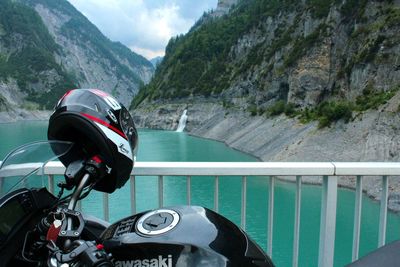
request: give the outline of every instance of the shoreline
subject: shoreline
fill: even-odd
[[[337,187],[340,188],[351,190],[355,193],[356,189],[356,185],[354,180],[356,179],[356,176],[337,176],[338,178]],[[255,155],[231,146],[226,142],[222,140],[214,139],[209,137],[205,137],[188,132],[184,132],[191,136],[192,136],[209,140],[220,142],[232,149],[255,158],[258,162],[268,162]],[[301,184],[305,185],[309,185],[322,186],[322,177],[316,176],[302,176]],[[371,200],[375,202],[380,205],[381,194],[375,194],[369,191],[370,188],[364,184],[362,189],[362,193]],[[390,187],[388,190],[389,197],[388,198],[388,204],[387,209],[396,214],[400,214],[400,203],[390,203]],[[283,182],[294,184],[296,183],[295,178],[291,176],[273,176],[277,179]],[[383,178],[380,176],[363,176],[363,182],[367,179],[374,180],[372,179],[377,179],[381,180]],[[381,186],[378,191],[381,192]]]
[[[13,123],[23,121],[47,121],[52,112],[51,110],[39,111],[32,111],[21,109],[5,112],[0,112],[0,124]],[[241,149],[243,147],[235,145],[222,138],[215,138],[214,136],[206,134],[199,134],[199,129],[205,125],[200,125],[200,127],[194,127],[192,125],[186,129],[185,133],[192,136],[219,142],[232,149],[253,157],[256,161],[261,162],[286,161],[301,162],[298,160],[278,160],[274,159],[272,160],[264,159],[259,155],[247,150]],[[370,199],[377,202],[380,202],[381,192],[381,178],[371,177],[363,177],[364,185],[361,191]],[[400,193],[399,195],[400,188],[398,179],[391,179],[389,180],[391,181],[389,189],[388,205],[388,209],[396,213],[400,213]],[[355,176],[346,176],[344,177],[338,176],[338,187],[349,189],[355,191]],[[321,186],[322,182],[320,177],[309,177],[303,176],[302,180],[302,184],[317,185]],[[173,130],[173,128],[159,127],[144,127],[139,123],[137,128],[149,129],[153,129],[157,128],[161,130]],[[293,183],[296,181],[293,178],[287,177],[277,177],[276,178],[282,181]],[[179,118],[181,112],[179,111],[177,114]],[[311,162],[316,160],[302,160]],[[282,119],[276,118],[277,122]],[[252,120],[251,116],[248,120]],[[323,159],[319,161],[327,161]]]
[[[22,121],[47,121],[53,111],[49,110],[29,110],[17,108],[7,111],[1,111],[0,114],[0,124],[12,123]]]
[[[348,123],[339,121],[324,129],[318,129],[318,122],[302,124],[295,118],[288,118],[284,115],[268,118],[261,116],[251,116],[245,112],[237,109],[225,109],[222,104],[201,102],[191,104],[177,103],[169,104],[147,105],[132,112],[137,126],[142,128],[172,130],[176,128],[183,110],[187,109],[188,120],[185,131],[189,135],[220,142],[233,149],[249,155],[262,162],[400,162],[400,126],[400,114],[392,111],[390,102],[383,106],[378,110],[373,110],[355,115],[353,120]],[[382,187],[381,177],[374,177],[364,176],[362,190],[368,198],[380,202]],[[391,211],[400,212],[400,177],[391,175],[389,186],[388,207]],[[338,177],[338,187],[355,190],[355,176]],[[302,183],[321,184],[318,176],[312,179],[304,178]],[[294,179],[285,179],[293,183]]]

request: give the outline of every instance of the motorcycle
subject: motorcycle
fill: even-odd
[[[18,148],[9,154],[0,165],[1,188],[0,211],[0,266],[130,266],[134,267],[211,266],[274,266],[271,260],[256,243],[252,241],[246,233],[229,220],[207,208],[196,206],[181,206],[167,207],[131,215],[112,224],[91,216],[87,216],[76,208],[78,201],[84,199],[93,190],[111,193],[123,186],[129,177],[134,161],[134,156],[137,145],[137,133],[130,115],[124,107],[109,95],[99,90],[86,90],[81,89],[70,91],[60,99],[50,119],[48,133],[49,141],[36,142]],[[46,187],[44,173],[49,161],[60,160],[65,166],[64,178],[58,183],[58,195],[52,194]]]

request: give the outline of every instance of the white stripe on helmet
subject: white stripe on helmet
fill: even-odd
[[[132,160],[133,160],[133,157],[130,145],[128,141],[110,129],[96,122],[95,122],[97,126],[101,129],[110,140],[118,147],[118,151],[125,156]]]

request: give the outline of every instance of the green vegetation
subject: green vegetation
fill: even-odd
[[[0,94],[0,111],[7,111],[8,109],[7,100],[3,97],[4,96]]]
[[[365,11],[367,3],[367,0],[346,0],[342,6],[341,5],[340,11],[346,20],[354,19],[358,19],[359,20],[363,15]],[[335,2],[340,3],[340,0],[338,0]]]
[[[352,106],[350,102],[344,101],[324,101],[315,107],[316,108],[308,109],[306,108],[301,114],[299,119],[303,122],[308,122],[313,120],[317,120],[319,122],[318,126],[319,128],[330,127],[331,123],[342,119],[347,123],[352,117]]]
[[[282,114],[284,112],[286,104],[286,102],[282,100],[280,100],[276,102],[271,106],[267,109],[269,115],[274,116]]]
[[[229,54],[231,48],[243,34],[254,28],[258,27],[259,23],[282,12],[288,12],[295,9],[298,5],[298,1],[292,0],[253,0],[251,1],[241,1],[229,16],[224,16],[220,18],[214,18],[209,14],[205,14],[199,23],[195,25],[187,35],[172,38],[166,48],[166,55],[163,61],[158,67],[154,77],[150,84],[144,87],[133,102],[133,107],[141,103],[145,98],[154,99],[166,99],[179,98],[191,95],[202,95],[206,96],[218,94],[230,86],[232,73],[240,73],[248,69],[248,66],[260,63],[265,58],[272,55],[290,41],[290,34],[293,30],[285,32],[270,48],[263,45],[253,48],[246,62],[242,62],[242,66],[235,66],[231,63]]]
[[[259,108],[255,105],[251,105],[248,110],[252,116],[264,114],[265,113],[268,117],[283,114],[289,117],[298,117],[302,123],[307,123],[313,121],[318,121],[318,127],[320,128],[329,127],[334,122],[341,120],[344,120],[347,124],[352,118],[353,112],[361,112],[372,109],[377,109],[382,105],[388,102],[396,93],[400,89],[400,85],[388,91],[377,91],[373,88],[373,84],[370,82],[364,90],[362,95],[358,96],[355,103],[340,99],[322,102],[315,107],[310,108],[306,108],[303,110],[298,109],[293,103],[287,103],[283,100],[279,100],[270,106],[265,110]]]
[[[307,0],[307,2],[309,5],[312,12],[312,15],[317,18],[325,18],[328,14],[330,10],[331,4],[335,1],[327,0]]]
[[[278,101],[274,103],[274,104],[267,108],[266,113],[267,116],[276,116],[282,114],[282,113],[289,117],[293,117],[299,114],[299,111],[297,111],[295,105],[292,103],[286,103],[286,101],[282,100],[278,100]]]
[[[145,90],[143,90],[143,84],[139,89],[138,93],[132,101],[130,105],[129,109],[132,110],[140,104],[144,100],[146,96],[145,94]]]
[[[360,112],[372,109],[376,109],[380,106],[387,103],[396,93],[400,88],[400,86],[387,91],[376,91],[371,83],[364,90],[362,95],[358,96],[355,103],[343,100],[331,101],[324,101],[318,105],[314,108],[308,109],[307,108],[301,112],[299,117],[301,121],[306,122],[314,120],[319,120],[319,128],[329,127],[331,123],[342,119],[347,123],[352,117],[352,112]]]
[[[266,110],[259,108],[255,105],[251,105],[248,109],[251,116],[260,115],[264,114],[268,117],[278,116],[279,115],[284,114],[289,117],[298,117],[303,123],[307,123],[311,121],[318,121],[319,128],[329,127],[331,123],[342,119],[348,122],[352,117],[352,113],[355,107],[351,103],[347,101],[342,100],[332,101],[324,101],[320,103],[320,104],[313,108],[306,108],[303,110],[296,108],[295,104],[282,100],[278,100],[273,104],[266,109]]]
[[[248,108],[248,113],[249,111],[251,116],[255,116],[258,115],[259,109],[258,111],[257,105],[253,104],[251,104]]]
[[[74,84],[69,76],[55,61],[54,54],[60,51],[60,47],[56,44],[43,23],[39,15],[31,8],[13,1],[6,0],[0,2],[0,23],[2,31],[1,41],[5,47],[12,51],[9,55],[0,55],[0,78],[5,79],[10,78],[14,78],[17,82],[20,88],[28,94],[28,99],[39,103],[42,107],[51,108],[59,96],[68,88],[74,87]],[[45,79],[50,73],[57,80],[52,84],[45,84],[46,88],[45,93],[41,94],[31,88],[31,84],[37,84],[42,78]]]
[[[400,23],[400,8],[396,7],[390,7],[387,11],[387,15],[385,19],[385,23],[388,28],[393,28],[391,27],[398,26]]]
[[[400,86],[397,87],[387,91],[375,91],[372,84],[368,84],[366,88],[363,90],[363,94],[357,97],[355,110],[360,111],[364,111],[370,109],[377,109],[380,105],[384,104],[392,98],[396,93],[399,89]]]

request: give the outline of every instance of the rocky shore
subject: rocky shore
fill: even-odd
[[[48,120],[48,119],[53,111],[45,110],[29,110],[16,108],[14,109],[0,112],[0,123],[7,123],[25,120]]]
[[[397,162],[400,158],[400,116],[397,111],[400,95],[399,93],[378,110],[353,115],[353,120],[348,123],[340,121],[328,128],[318,129],[317,122],[302,124],[296,118],[292,119],[283,115],[270,118],[263,116],[251,116],[247,113],[237,109],[227,109],[217,102],[210,103],[206,101],[169,104],[146,104],[132,112],[138,127],[158,129],[173,130],[177,127],[181,114],[187,109],[188,120],[185,131],[192,135],[215,140],[223,142],[233,148],[252,155],[263,161],[319,162],[323,161],[336,162]],[[400,177],[390,177],[389,193],[389,207],[393,210],[400,211]],[[365,177],[363,190],[372,198],[379,201],[381,189],[381,177]],[[339,186],[355,188],[355,177],[339,177]],[[304,177],[304,181],[308,183],[320,183],[320,177]]]

